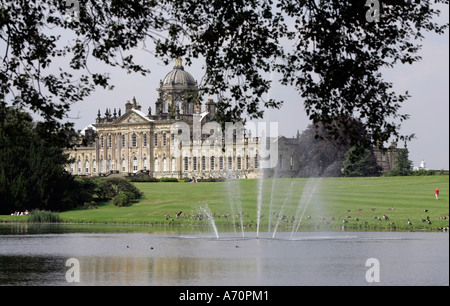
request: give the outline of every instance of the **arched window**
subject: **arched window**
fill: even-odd
[[[104,148],[104,138],[102,135],[100,138],[100,148]]]
[[[172,158],[171,161],[171,171],[174,172],[176,171],[176,165],[175,158]]]
[[[133,159],[133,172],[136,173],[138,169],[138,163],[136,155]]]
[[[122,159],[122,172],[125,172],[126,170],[126,163],[125,159]]]
[[[223,156],[220,156],[219,159],[219,170],[223,170],[224,169],[223,164],[224,166],[224,160]]]
[[[107,170],[110,171],[112,170],[112,160],[110,159],[109,158],[108,163]]]
[[[108,135],[108,148],[112,148],[112,135],[110,135],[112,134]]]
[[[132,136],[132,147],[137,147],[137,137],[135,133],[133,133]]]
[[[167,171],[167,162],[166,158],[163,158],[163,171]]]
[[[103,157],[100,162],[100,173],[103,173],[104,171],[104,162]]]
[[[154,161],[154,171],[159,171],[159,163],[157,158],[155,158]]]
[[[232,170],[232,158],[230,155],[228,158],[228,170]]]
[[[154,135],[154,147],[157,147],[158,145],[158,137],[156,132]]]
[[[241,162],[241,158],[239,155],[237,158],[237,169],[240,170],[241,170],[241,165],[242,167]]]
[[[147,147],[147,134],[144,134],[143,137],[143,147]]]
[[[89,173],[89,162],[86,158],[85,165],[85,173]]]
[[[147,170],[147,158],[144,158],[143,161],[143,166],[144,170]]]
[[[122,134],[121,139],[122,144],[122,148],[125,148],[125,138],[126,140],[125,134]]]
[[[163,133],[163,147],[165,147],[167,143],[167,140],[166,133]]]
[[[197,171],[197,157],[193,157],[193,171]]]
[[[97,172],[97,168],[96,161],[94,158],[93,163],[93,167],[92,165],[93,169],[93,171],[92,169],[93,173],[96,173]]]
[[[188,157],[185,157],[184,160],[184,170],[187,171],[188,171]]]
[[[205,156],[202,156],[201,161],[201,167],[202,171],[205,171],[206,167],[206,160]]]
[[[258,169],[259,165],[259,159],[258,154],[255,154],[254,161],[254,168],[257,169]]]
[[[77,165],[77,172],[80,173],[81,173],[81,162],[82,161],[78,160]]]
[[[210,170],[213,171],[215,170],[215,166],[214,164],[215,160],[214,156],[211,156],[210,159]]]

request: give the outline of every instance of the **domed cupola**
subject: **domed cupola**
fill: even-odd
[[[197,83],[191,74],[185,71],[181,59],[176,59],[175,64],[172,71],[168,73],[162,81],[162,85],[164,88],[176,86],[187,87],[192,87],[197,86]]]
[[[159,96],[155,104],[156,108],[156,115],[161,114],[171,114],[172,117],[175,114],[194,114],[194,105],[193,100],[198,90],[197,82],[191,74],[184,70],[181,59],[176,59],[175,64],[172,71],[168,73],[160,83],[158,90]]]

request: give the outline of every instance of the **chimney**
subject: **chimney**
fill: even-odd
[[[209,115],[210,118],[214,117],[216,113],[215,103],[214,103],[213,99],[208,99],[208,102],[206,104],[206,110],[208,111]]]
[[[129,99],[125,105],[125,111],[126,113],[130,111],[131,110],[133,106],[130,102]]]

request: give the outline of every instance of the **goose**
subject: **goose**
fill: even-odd
[[[408,225],[412,225],[412,224],[408,218]]]
[[[389,217],[385,215],[383,215],[383,217],[385,220],[389,220]]]

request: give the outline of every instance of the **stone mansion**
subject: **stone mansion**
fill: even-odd
[[[201,102],[192,98],[198,90],[197,83],[191,74],[184,70],[181,60],[176,60],[173,69],[160,82],[154,112],[149,106],[145,114],[135,98],[126,102],[124,111],[107,109],[103,116],[99,109],[95,123],[82,130],[77,146],[66,151],[74,162],[66,166],[66,170],[75,175],[98,176],[150,176],[158,178],[167,177],[184,178],[257,178],[261,169],[276,169],[277,176],[297,177],[300,163],[296,159],[296,149],[298,145],[298,138],[288,138],[272,133],[267,133],[235,127],[229,134],[222,130],[215,120],[216,114],[216,103],[210,99],[203,106]],[[385,171],[392,169],[398,149],[394,146],[386,153],[378,151],[374,152],[378,162]]]
[[[145,114],[135,98],[125,104],[125,111],[107,109],[103,117],[99,109],[95,123],[84,129],[81,133],[84,139],[83,143],[67,151],[74,162],[66,167],[72,174],[94,176],[136,176],[147,175],[159,178],[164,177],[216,178],[220,177],[249,178],[257,177],[259,169],[264,162],[261,158],[259,152],[261,137],[254,137],[235,130],[232,137],[226,140],[223,133],[216,133],[216,138],[210,136],[212,131],[217,130],[218,125],[215,121],[216,109],[214,100],[209,99],[204,108],[201,102],[192,99],[198,89],[197,83],[190,73],[184,70],[181,60],[176,60],[173,70],[161,81],[157,90],[159,94],[154,111],[149,107]],[[278,166],[293,170],[295,140],[282,137],[266,137],[267,141],[275,143],[280,151],[276,153]],[[179,138],[184,139],[181,147]],[[183,130],[183,135],[179,134]]]

